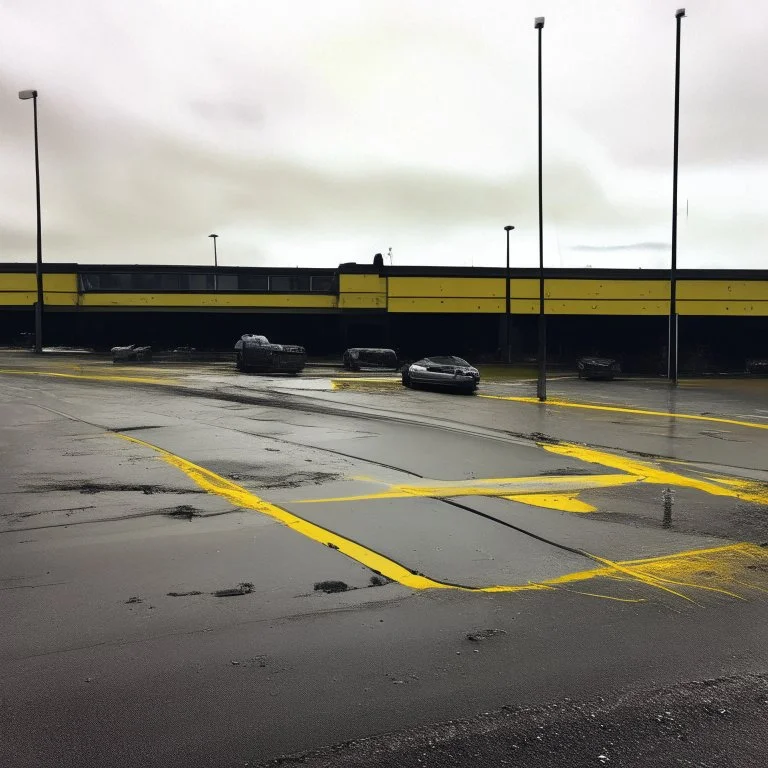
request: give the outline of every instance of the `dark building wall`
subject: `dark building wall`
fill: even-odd
[[[85,346],[104,351],[117,344],[149,344],[159,350],[188,345],[201,350],[230,350],[242,333],[261,333],[277,343],[302,343],[311,356],[339,356],[348,346],[383,346],[395,348],[402,358],[414,358],[437,353],[455,353],[472,360],[492,359],[500,354],[504,317],[494,314],[412,314],[358,313],[332,314],[302,313],[245,313],[121,311],[95,312],[54,311],[44,313],[45,345]],[[657,374],[666,371],[667,317],[647,316],[558,316],[547,317],[549,361],[571,367],[581,355],[600,355],[619,358],[626,373]],[[684,372],[742,371],[747,357],[768,357],[768,317],[701,317],[682,316],[679,320],[680,365]],[[519,361],[536,357],[537,315],[516,315],[512,317],[511,334],[514,359]],[[18,310],[0,310],[0,345],[18,343],[23,333],[31,334],[35,328],[32,309]]]

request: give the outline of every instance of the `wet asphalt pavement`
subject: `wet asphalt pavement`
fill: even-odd
[[[678,696],[692,680],[739,675],[723,695],[751,702],[740,723],[758,723],[767,669],[768,585],[768,381],[685,382],[675,393],[659,381],[588,383],[567,378],[550,382],[550,405],[531,403],[531,382],[491,381],[474,397],[402,389],[393,378],[370,373],[353,378],[322,369],[298,378],[238,376],[225,365],[117,367],[96,361],[5,354],[0,361],[0,617],[0,764],[11,766],[232,766],[258,763],[340,742],[512,707],[541,708],[531,721],[516,717],[514,743],[545,719],[573,737],[580,727],[561,700],[599,701],[630,744],[629,716],[613,701],[655,688]],[[548,764],[539,752],[482,753],[487,720],[474,718],[462,725],[461,749],[427,765]],[[341,765],[417,765],[414,752],[377,761],[354,745],[330,755]],[[563,740],[561,766],[601,764],[585,731],[586,752]],[[636,729],[634,751],[607,755],[614,765],[635,765],[644,731]],[[741,738],[723,754],[757,766]]]

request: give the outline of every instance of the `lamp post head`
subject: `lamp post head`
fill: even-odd
[[[211,238],[215,238],[214,239],[218,237],[218,235],[216,234],[211,234],[207,237]]]
[[[680,19],[686,16],[686,12],[684,8],[680,8],[682,9],[678,9],[675,13],[675,17],[676,19]]]
[[[37,90],[23,90],[18,93],[19,99],[24,100],[32,99],[37,98],[38,94]]]
[[[511,225],[508,225],[504,227],[504,229],[505,231],[510,232],[510,231],[515,229],[515,227]]]
[[[545,21],[545,17],[536,17],[535,19],[535,23],[534,25],[535,29],[543,29]]]

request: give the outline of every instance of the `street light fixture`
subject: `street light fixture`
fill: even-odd
[[[214,291],[216,292],[218,289],[218,278],[217,271],[218,267],[217,256],[217,242],[218,234],[210,234],[209,237],[213,239],[214,253],[214,264],[215,268],[214,277]]]
[[[546,327],[543,240],[543,206],[542,183],[542,32],[545,21],[545,17],[536,17],[534,26],[538,33],[538,200],[539,222],[539,308],[538,331],[538,367],[537,396],[540,401],[546,401]]]
[[[686,14],[685,9],[679,9],[675,12],[676,24],[676,47],[675,70],[673,151],[673,196],[671,250],[669,334],[668,345],[668,377],[674,386],[678,384],[678,320],[676,302],[677,239],[678,173],[679,113],[680,65],[681,21]]]
[[[38,140],[37,100],[38,94],[37,90],[21,90],[18,95],[21,100],[33,99],[34,145],[36,193],[36,216],[37,222],[36,245],[36,274],[37,300],[35,306],[35,353],[42,353],[42,319],[44,303],[42,255],[41,216],[40,187]]]
[[[510,267],[510,233],[515,227],[511,225],[506,225],[504,229],[506,233],[506,250],[505,299],[505,358],[507,363],[511,364],[511,344],[510,340],[511,334],[510,328],[511,324],[511,291],[510,282],[511,278]]]

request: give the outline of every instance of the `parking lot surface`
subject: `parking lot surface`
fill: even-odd
[[[2,353],[0,357],[0,610],[6,630],[0,638],[0,763],[9,766],[250,766],[362,737],[417,728],[505,707],[543,708],[565,699],[598,701],[725,676],[753,682],[729,688],[723,696],[749,696],[753,709],[767,669],[768,565],[768,381],[756,380],[689,381],[672,390],[664,381],[585,382],[564,375],[550,382],[548,403],[540,404],[526,378],[485,381],[475,396],[406,390],[393,374],[314,368],[299,377],[244,376],[227,364],[114,365],[99,359]],[[588,754],[574,751],[571,765],[587,764]]]

